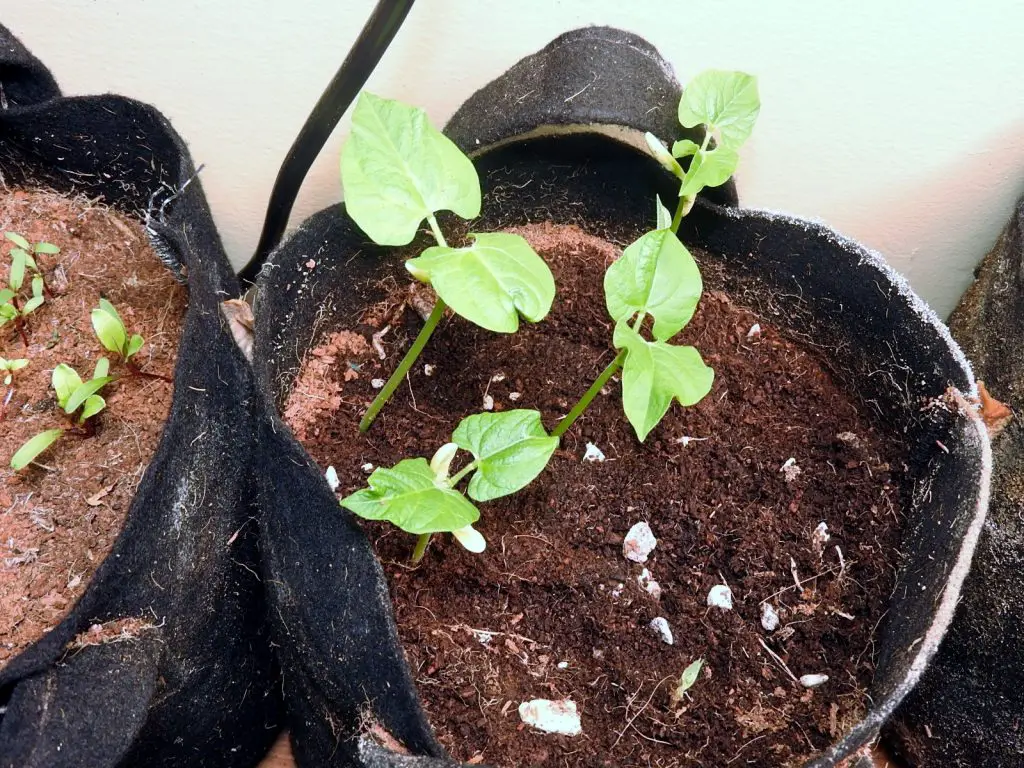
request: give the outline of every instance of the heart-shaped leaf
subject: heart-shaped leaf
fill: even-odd
[[[616,348],[625,348],[628,353],[623,364],[622,395],[624,411],[641,442],[664,416],[674,398],[684,406],[694,405],[710,392],[714,377],[714,371],[705,365],[698,351],[693,346],[673,346],[661,341],[649,342],[622,321],[615,326],[613,341]]]
[[[523,237],[507,233],[471,234],[474,243],[464,249],[437,246],[426,249],[422,255],[406,262],[407,269],[417,278],[430,283],[438,295],[458,314],[482,327],[495,332],[512,333],[518,329],[520,313],[531,322],[538,322],[549,312],[555,295],[555,285],[550,269]]]
[[[475,218],[480,212],[481,198],[478,176],[471,162],[452,141],[431,125],[425,112],[418,108],[362,92],[353,111],[351,134],[342,152],[341,177],[346,208],[350,216],[373,241],[382,245],[405,245],[413,239],[422,220],[440,210],[450,210],[465,219]]]
[[[690,253],[671,230],[667,228],[648,232],[624,250],[623,255],[606,270],[604,281],[607,310],[614,321],[629,320],[638,312],[650,314],[655,318],[653,333],[657,340],[666,340],[679,332],[691,319],[702,292],[702,282],[699,270]]]
[[[476,468],[468,487],[469,496],[478,501],[486,501],[514,493],[529,484],[546,466],[558,444],[559,439],[548,435],[541,423],[539,411],[520,409],[499,413],[481,413],[464,418],[452,435],[452,441],[475,457]]]
[[[690,81],[685,88],[678,109],[679,122],[685,127],[693,127],[703,124],[720,138],[719,145],[736,149],[745,141],[752,131],[760,109],[756,78],[745,73],[719,70],[706,70]]]
[[[435,482],[435,476],[425,458],[404,459],[392,468],[378,468],[369,477],[369,488],[359,490],[343,499],[340,504],[365,519],[385,520],[410,533],[419,535],[438,532],[448,532],[463,528],[479,519],[479,510],[459,492]]]

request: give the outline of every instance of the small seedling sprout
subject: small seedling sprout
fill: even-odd
[[[365,519],[387,520],[403,530],[419,536],[412,558],[413,562],[421,561],[433,533],[450,532],[470,551],[482,552],[486,543],[471,525],[479,519],[480,511],[465,495],[480,503],[511,494],[527,485],[543,471],[558,444],[558,439],[546,434],[537,411],[521,409],[497,413],[476,414],[463,419],[452,434],[452,441],[439,448],[429,463],[424,458],[404,459],[392,468],[376,468],[368,479],[369,488],[356,491],[341,501],[341,505]],[[471,454],[474,459],[451,477],[448,472],[459,448]],[[455,487],[472,472],[465,494]]]
[[[44,294],[45,286],[44,279],[37,266],[27,242],[19,235],[9,232],[5,236],[15,244],[10,253],[11,259],[8,277],[8,287],[0,290],[0,327],[13,321],[25,347],[30,346],[25,329],[25,319],[45,302]],[[27,268],[35,273],[30,282],[31,288],[31,296],[21,304],[21,294]],[[46,246],[57,248],[47,243],[39,243],[36,247]],[[47,254],[52,251],[44,250]],[[25,247],[20,247],[23,242]]]
[[[32,244],[25,238],[16,232],[5,232],[4,237],[15,245],[11,250],[12,260],[16,257],[40,279],[45,295],[52,297],[52,293],[38,264],[38,255],[55,255],[60,253],[60,248],[53,244],[43,241]]]
[[[679,200],[672,218],[659,200],[656,207],[657,229],[647,233],[625,249],[623,256],[607,268],[604,283],[607,310],[614,322],[613,345],[620,351],[553,431],[554,436],[562,436],[612,377],[622,368],[623,409],[641,442],[664,416],[674,398],[684,406],[696,404],[711,390],[714,374],[694,347],[672,345],[668,341],[685,327],[693,315],[702,292],[701,274],[692,256],[676,235],[682,218],[691,210],[697,195],[704,187],[721,185],[732,175],[738,162],[738,148],[750,134],[760,108],[755,77],[743,73],[708,70],[686,85],[679,107],[679,121],[685,127],[705,126],[702,144],[687,140],[676,141],[671,152],[652,134],[647,134],[647,141],[656,159],[680,180]],[[650,341],[642,335],[647,317],[653,318]],[[689,168],[684,171],[677,158],[690,158]]]
[[[686,667],[670,695],[670,699],[673,704],[678,706],[683,700],[689,690],[696,682],[704,664],[704,659],[698,659]]]
[[[73,423],[73,427],[50,429],[36,435],[19,448],[12,457],[10,464],[13,469],[20,470],[27,466],[65,434],[69,432],[86,435],[91,434],[93,430],[91,419],[106,407],[105,400],[97,393],[106,385],[116,378],[108,375],[110,362],[102,356],[97,362],[92,378],[84,382],[74,369],[63,363],[56,366],[53,372],[51,382],[60,406]]]
[[[363,92],[353,112],[351,135],[342,152],[341,178],[347,211],[358,226],[378,245],[401,246],[411,242],[425,218],[437,244],[405,263],[412,276],[431,285],[438,297],[432,311],[406,355],[370,405],[359,426],[364,433],[415,362],[448,307],[474,324],[498,333],[513,333],[518,329],[519,315],[534,323],[548,315],[556,290],[550,270],[523,237],[507,233],[470,234],[471,244],[461,248],[449,247],[434,214],[446,209],[467,220],[479,215],[481,204],[480,182],[471,161],[446,137],[431,125],[423,110]]]
[[[144,338],[138,334],[133,334],[129,337],[122,320],[116,309],[107,299],[101,298],[98,306],[91,311],[91,322],[97,337],[103,346],[109,351],[120,356],[123,362],[128,363],[144,344]]]
[[[4,371],[5,373],[3,382],[5,386],[11,386],[13,379],[13,373],[27,366],[30,360],[25,359],[6,359],[0,356],[0,371]]]

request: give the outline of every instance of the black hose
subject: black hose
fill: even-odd
[[[260,239],[254,254],[247,264],[240,270],[239,275],[244,284],[253,284],[269,253],[281,241],[295,200],[305,176],[333,130],[380,60],[412,7],[414,0],[380,0],[349,53],[316,104],[289,150],[279,171],[272,190]]]

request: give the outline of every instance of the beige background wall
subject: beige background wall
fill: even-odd
[[[737,175],[743,204],[782,210],[821,220],[883,253],[944,316],[969,281],[972,268],[993,242],[1024,187],[1024,4],[1016,0],[980,0],[974,3],[862,0],[858,3],[745,0],[700,3],[672,0],[419,0],[368,87],[377,93],[418,103],[440,124],[474,90],[564,30],[591,23],[613,24],[644,35],[674,64],[681,81],[708,67],[744,69],[759,76],[764,108]],[[227,248],[236,265],[245,261],[256,243],[269,191],[281,160],[310,109],[352,43],[374,4],[367,0],[0,0],[0,19],[48,65],[67,94],[118,92],[158,105],[189,143],[196,161],[206,163],[202,179]],[[337,161],[344,123],[321,155],[305,185],[291,223],[338,199]]]

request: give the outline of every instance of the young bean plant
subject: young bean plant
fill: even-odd
[[[438,298],[423,328],[360,422],[360,431],[365,432],[415,362],[448,307],[471,322],[493,332],[512,333],[518,329],[519,315],[534,323],[548,315],[556,290],[550,270],[523,237],[506,233],[469,234],[470,244],[464,247],[449,247],[434,214],[447,209],[466,220],[477,217],[481,207],[480,182],[471,161],[446,137],[431,125],[423,110],[363,92],[353,112],[351,135],[342,152],[341,178],[347,211],[358,226],[378,245],[401,246],[411,242],[425,218],[437,244],[405,263],[412,276],[432,286]]]
[[[760,107],[755,77],[742,73],[708,70],[687,84],[678,108],[679,123],[688,128],[703,126],[704,136],[701,145],[689,140],[676,141],[670,151],[651,133],[646,138],[657,160],[680,180],[679,199],[673,216],[657,202],[657,228],[638,238],[606,272],[604,282],[606,307],[615,325],[612,341],[619,353],[551,434],[562,436],[616,372],[621,368],[623,409],[641,442],[665,415],[674,399],[684,406],[696,405],[710,390],[715,376],[694,347],[673,345],[669,341],[685,327],[692,317],[702,292],[702,278],[693,257],[676,235],[682,218],[690,211],[701,189],[722,184],[734,173],[738,160],[738,150],[751,132]],[[646,318],[653,318],[649,339],[644,336]],[[684,171],[678,159],[689,159],[689,167]]]
[[[36,435],[19,448],[12,457],[10,464],[13,469],[20,470],[27,466],[65,434],[90,435],[94,430],[93,422],[89,421],[106,407],[105,400],[97,393],[106,385],[116,378],[108,375],[110,362],[102,356],[96,364],[92,378],[84,382],[74,369],[63,363],[56,366],[53,372],[51,381],[58,403],[72,423],[70,427],[50,429]]]
[[[466,496],[478,502],[487,501],[511,494],[526,486],[545,468],[559,441],[545,432],[538,411],[522,409],[498,413],[475,414],[463,419],[452,434],[452,441],[439,448],[429,463],[424,458],[404,459],[392,468],[377,468],[368,479],[369,488],[357,491],[342,500],[340,504],[365,519],[387,520],[403,530],[419,536],[413,555],[413,562],[421,561],[433,533],[450,532],[470,551],[481,552],[485,547],[484,539],[471,525],[479,519],[480,511]],[[459,448],[473,455],[473,460],[450,477],[450,467]],[[457,489],[458,484],[472,473],[465,493]]]

